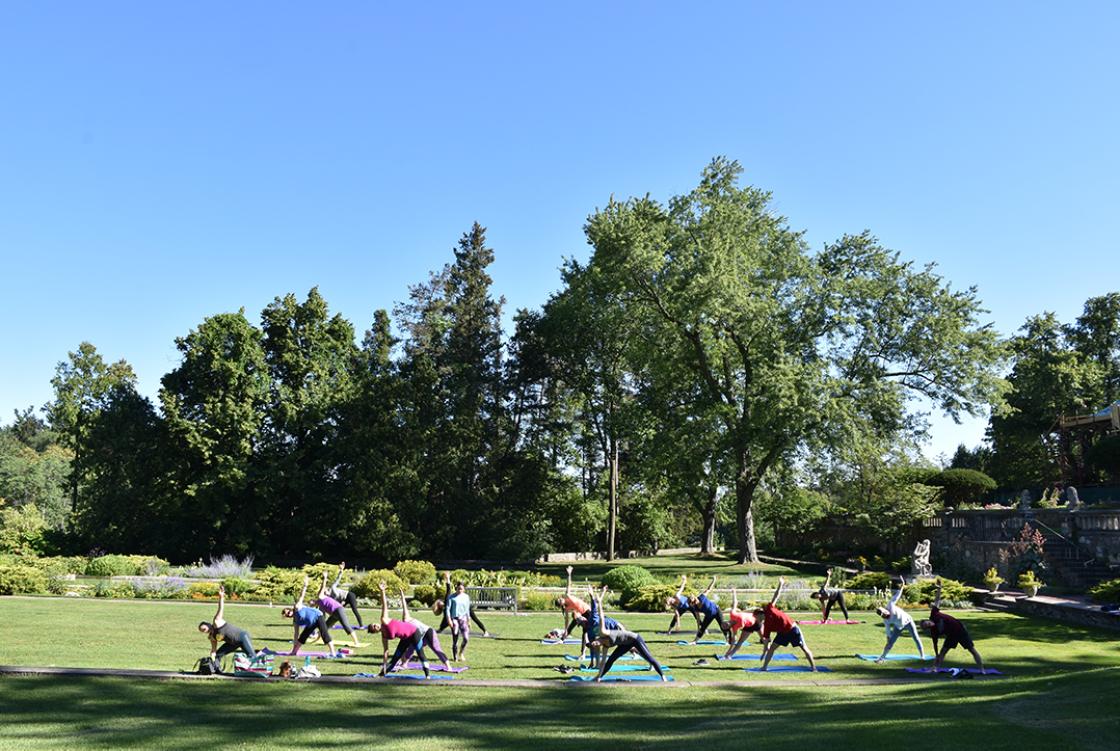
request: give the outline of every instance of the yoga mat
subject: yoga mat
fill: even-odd
[[[764,671],[760,668],[744,668],[749,672],[812,672],[811,668],[807,666],[799,666],[783,666],[771,667]],[[831,672],[830,668],[823,666],[817,666],[817,672]]]
[[[582,643],[581,640],[575,639],[566,639],[562,641],[557,639],[542,639],[539,644],[546,645],[558,645],[562,644],[567,645],[578,645]]]
[[[677,645],[687,646],[698,645],[726,645],[728,642],[721,640],[700,640],[695,642],[685,641],[676,641]]]
[[[862,621],[854,620],[838,620],[830,619],[826,621],[818,620],[800,620],[796,622],[801,625],[853,625],[862,623]]]
[[[718,660],[748,660],[761,661],[764,655],[738,654],[728,657],[716,653],[715,658]],[[786,661],[798,659],[796,655],[789,653],[774,654],[771,660],[784,660]]]
[[[455,676],[445,675],[431,675],[429,678],[421,674],[411,674],[393,673],[386,676],[387,678],[398,679],[429,680],[455,680]]]
[[[935,659],[933,655],[927,655],[923,658],[918,655],[908,654],[888,654],[884,659],[888,661],[916,661],[920,660],[931,661]],[[857,658],[864,661],[874,662],[878,660],[879,655],[869,654],[855,654]]]
[[[955,676],[964,673],[975,675],[1005,675],[1001,672],[992,668],[986,668],[982,671],[976,668],[947,668],[943,667],[938,669],[930,668],[912,668],[908,667],[904,669],[909,673],[935,675],[936,674],[949,674]]]
[[[469,666],[452,666],[446,669],[441,663],[429,663],[429,670],[434,671],[452,673],[459,673],[469,669]],[[418,662],[409,662],[401,667],[402,669],[417,670],[422,670],[422,664]]]
[[[335,657],[331,657],[329,652],[319,651],[313,651],[301,650],[298,655],[293,656],[286,654],[271,652],[272,654],[285,656],[295,660],[300,658],[309,657],[317,659],[344,659],[351,656],[349,653],[343,652],[338,653]]]
[[[662,682],[661,678],[655,674],[653,675],[644,675],[614,676],[608,674],[602,678],[602,682]],[[569,678],[569,682],[594,682],[596,678],[589,676],[574,676]],[[675,679],[672,676],[667,676],[667,681],[672,683]]]
[[[652,671],[652,666],[648,665],[619,665],[615,664],[608,673],[608,675],[620,672],[633,672]],[[599,668],[585,667],[578,672],[584,672],[597,673]],[[671,671],[671,667],[662,666],[662,670],[665,672]]]
[[[581,661],[580,657],[576,655],[565,654],[563,659],[570,661]],[[627,654],[617,659],[620,660],[635,660],[640,658],[633,654]],[[585,657],[581,659],[585,661],[589,658]]]

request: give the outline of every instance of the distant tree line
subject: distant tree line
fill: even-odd
[[[746,560],[757,556],[756,520],[765,534],[807,523],[831,503],[896,531],[924,511],[929,495],[911,489],[922,406],[972,415],[1001,399],[1003,345],[988,324],[974,289],[955,290],[929,267],[916,267],[863,231],[814,250],[771,207],[769,193],[739,183],[739,164],[716,158],[694,190],[662,204],[647,197],[611,203],[591,214],[584,229],[593,253],[587,262],[565,262],[562,287],[539,310],[518,310],[508,337],[500,325],[504,299],[494,293],[488,269],[495,257],[478,223],[461,237],[448,264],[418,285],[391,311],[377,309],[362,336],[313,289],[305,297],[279,296],[253,321],[242,311],[212,315],[176,341],[181,361],[163,377],[156,404],[141,395],[128,362],[106,362],[91,343],[83,343],[58,366],[44,420],[23,412],[3,431],[2,453],[41,468],[41,489],[15,494],[0,474],[0,493],[11,506],[36,506],[58,547],[151,553],[182,561],[222,551],[272,557],[524,559],[557,549],[643,549],[696,540],[709,550],[722,538]]]

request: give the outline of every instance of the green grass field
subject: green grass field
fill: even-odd
[[[287,748],[328,747],[542,749],[578,744],[583,748],[678,748],[700,742],[705,749],[738,748],[764,742],[768,748],[871,748],[888,743],[1004,748],[1119,749],[1114,695],[1120,675],[1120,654],[1114,634],[994,613],[961,613],[987,662],[1009,674],[1002,679],[871,682],[867,679],[902,679],[899,663],[879,666],[854,660],[853,653],[879,651],[884,637],[872,614],[860,613],[866,624],[838,627],[803,627],[809,646],[833,674],[756,674],[743,672],[743,663],[691,664],[717,648],[675,645],[675,637],[652,634],[667,625],[667,615],[619,615],[620,621],[646,634],[652,650],[679,680],[720,684],[665,687],[654,685],[571,686],[553,669],[573,647],[539,645],[540,635],[560,622],[559,614],[482,614],[499,639],[472,639],[464,679],[540,678],[540,687],[458,686],[436,683],[329,685],[287,683],[147,681],[112,678],[0,677],[0,748]],[[211,604],[2,597],[0,601],[0,665],[188,669],[208,648],[195,625],[214,614]],[[290,643],[291,626],[281,621],[278,608],[230,604],[226,617],[251,631],[256,645],[280,650]],[[377,670],[378,646],[351,660],[317,662],[325,674],[347,674]],[[949,663],[962,666],[967,655],[957,650]],[[913,650],[901,639],[895,651]],[[825,677],[845,685],[819,685]]]
[[[779,565],[762,563],[738,564],[732,556],[721,553],[709,556],[693,554],[666,555],[643,558],[619,559],[609,563],[602,560],[593,560],[537,564],[536,568],[542,572],[564,577],[568,564],[573,567],[573,579],[598,581],[609,569],[624,565],[636,565],[641,566],[660,578],[675,580],[682,574],[688,574],[692,586],[706,586],[711,577],[718,577],[720,587],[733,586],[743,586],[753,583],[763,576],[768,583],[783,575],[793,577],[823,580],[822,576]]]

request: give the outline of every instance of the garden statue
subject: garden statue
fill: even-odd
[[[912,572],[915,577],[928,577],[932,576],[932,567],[929,560],[930,546],[930,541],[926,539],[919,542],[915,547],[912,558]]]
[[[1066,489],[1067,509],[1071,510],[1079,509],[1081,504],[1075,487],[1070,486]]]
[[[1031,494],[1029,490],[1024,489],[1020,496],[1019,508],[1023,511],[1028,511],[1031,507]]]

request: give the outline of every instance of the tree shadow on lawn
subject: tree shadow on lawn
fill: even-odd
[[[650,686],[561,686],[527,689],[371,684],[355,686],[213,682],[158,682],[103,678],[0,678],[0,698],[5,718],[0,733],[6,744],[80,745],[87,748],[161,748],[178,750],[256,744],[261,748],[306,748],[312,733],[315,747],[446,748],[510,749],[579,747],[583,749],[684,748],[703,738],[704,749],[738,749],[763,741],[769,751],[802,750],[826,743],[830,749],[860,749],[891,744],[910,745],[922,738],[951,747],[1014,740],[1017,751],[1039,748],[1101,748],[1116,724],[1109,707],[1118,671],[1099,670],[1077,676],[1001,682],[960,682],[825,691],[786,684],[768,691],[753,687],[709,689]],[[1021,733],[1006,722],[1030,721],[1031,733]]]

